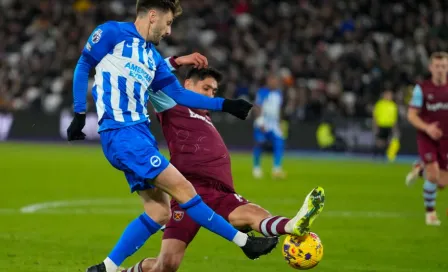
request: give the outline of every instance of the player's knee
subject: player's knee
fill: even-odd
[[[433,183],[438,183],[439,179],[439,171],[437,169],[427,168],[425,172],[425,179]]]
[[[162,259],[162,264],[161,262],[163,272],[173,272],[177,271],[180,265],[182,258],[182,256],[177,254],[165,254]]]
[[[194,187],[193,186],[187,179],[183,178],[182,182],[179,182],[179,186],[175,188],[175,194],[174,192],[173,197],[178,203],[182,204],[186,203],[191,200],[191,199],[197,195],[197,193]]]
[[[167,204],[157,203],[157,207],[149,203],[145,203],[144,206],[145,212],[150,218],[156,222],[161,225],[163,225],[167,224],[169,220],[171,215],[171,211],[169,203]]]

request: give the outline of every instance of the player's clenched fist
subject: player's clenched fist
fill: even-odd
[[[86,116],[85,114],[75,113],[74,117],[70,125],[67,130],[67,137],[68,141],[79,140],[84,140],[86,136],[82,131],[83,127],[84,129]]]
[[[434,123],[429,124],[425,131],[433,140],[439,140],[442,136],[442,131],[438,126],[438,122],[432,122]]]
[[[232,100],[228,99],[225,99],[223,103],[222,110],[224,112],[225,112],[229,113],[242,120],[246,119],[253,105],[245,100],[241,99]]]

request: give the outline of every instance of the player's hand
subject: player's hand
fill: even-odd
[[[439,140],[442,136],[442,131],[438,126],[439,123],[438,122],[434,122],[430,124],[429,124],[425,131],[433,140]]]
[[[67,130],[67,137],[68,141],[80,140],[84,140],[86,136],[82,131],[83,127],[84,129],[86,116],[85,114],[75,113],[74,117],[70,125]]]
[[[222,110],[224,112],[225,112],[229,113],[242,120],[246,119],[253,105],[245,100],[241,99],[232,100],[228,99],[225,99],[223,103]]]
[[[191,65],[196,68],[200,69],[207,68],[208,66],[208,62],[207,58],[199,53],[195,53],[188,55],[179,57],[175,59],[176,64],[180,66],[185,65]]]

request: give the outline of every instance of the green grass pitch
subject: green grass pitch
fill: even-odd
[[[287,181],[274,181],[268,177],[262,180],[254,180],[251,175],[251,156],[242,154],[234,154],[232,158],[235,183],[238,192],[253,202],[260,204],[274,214],[293,216],[301,206],[304,197],[315,185],[322,185],[326,191],[326,207],[312,228],[321,237],[324,247],[324,259],[313,271],[384,271],[391,272],[426,271],[430,272],[448,271],[448,224],[445,213],[448,203],[446,191],[439,194],[437,203],[443,226],[439,227],[425,227],[421,184],[409,189],[404,186],[403,178],[410,165],[352,161],[307,159],[288,156],[285,160],[285,168],[288,173]],[[11,143],[2,143],[0,150],[0,271],[29,272],[44,272],[84,271],[86,267],[104,259],[128,222],[141,212],[138,198],[130,194],[124,176],[110,166],[98,146],[82,146]],[[255,271],[259,272],[292,271],[283,260],[279,247],[270,255],[255,261],[248,260],[236,246],[203,229],[188,250],[180,271],[190,272],[199,271],[225,272],[232,271]],[[160,246],[160,233],[151,238],[137,254],[126,261],[125,265],[129,266],[147,256],[156,256]],[[267,174],[270,169],[271,158],[267,158],[263,161]]]

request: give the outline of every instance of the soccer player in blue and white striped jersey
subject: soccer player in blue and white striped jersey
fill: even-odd
[[[254,130],[255,146],[253,152],[253,176],[256,178],[261,178],[263,174],[261,167],[261,159],[263,144],[267,141],[271,142],[273,148],[274,164],[272,171],[272,177],[277,178],[284,178],[285,174],[282,168],[282,162],[284,150],[284,139],[280,124],[282,111],[283,97],[282,91],[279,88],[279,80],[278,76],[272,74],[267,77],[267,86],[259,89],[257,93],[255,103],[258,107],[257,117],[254,124]]]
[[[68,140],[82,140],[86,137],[82,132],[85,122],[86,100],[89,70],[96,69],[95,81],[92,91],[99,119],[99,130],[103,151],[110,164],[124,173],[132,192],[137,191],[143,200],[145,212],[129,224],[118,244],[103,263],[89,268],[87,271],[115,271],[124,259],[134,253],[149,237],[160,229],[170,218],[169,193],[194,221],[208,229],[237,244],[249,258],[253,259],[271,251],[279,239],[249,237],[237,230],[207,206],[197,194],[192,185],[168,161],[158,150],[156,141],[149,129],[148,114],[146,108],[148,101],[155,105],[173,106],[177,104],[195,108],[227,112],[241,119],[245,119],[253,105],[243,100],[228,100],[200,95],[183,88],[155,47],[162,38],[170,34],[172,23],[179,7],[176,0],[137,0],[137,17],[134,23],[110,21],[97,27],[90,36],[76,67],[74,74],[74,105],[75,117],[67,130]]]

